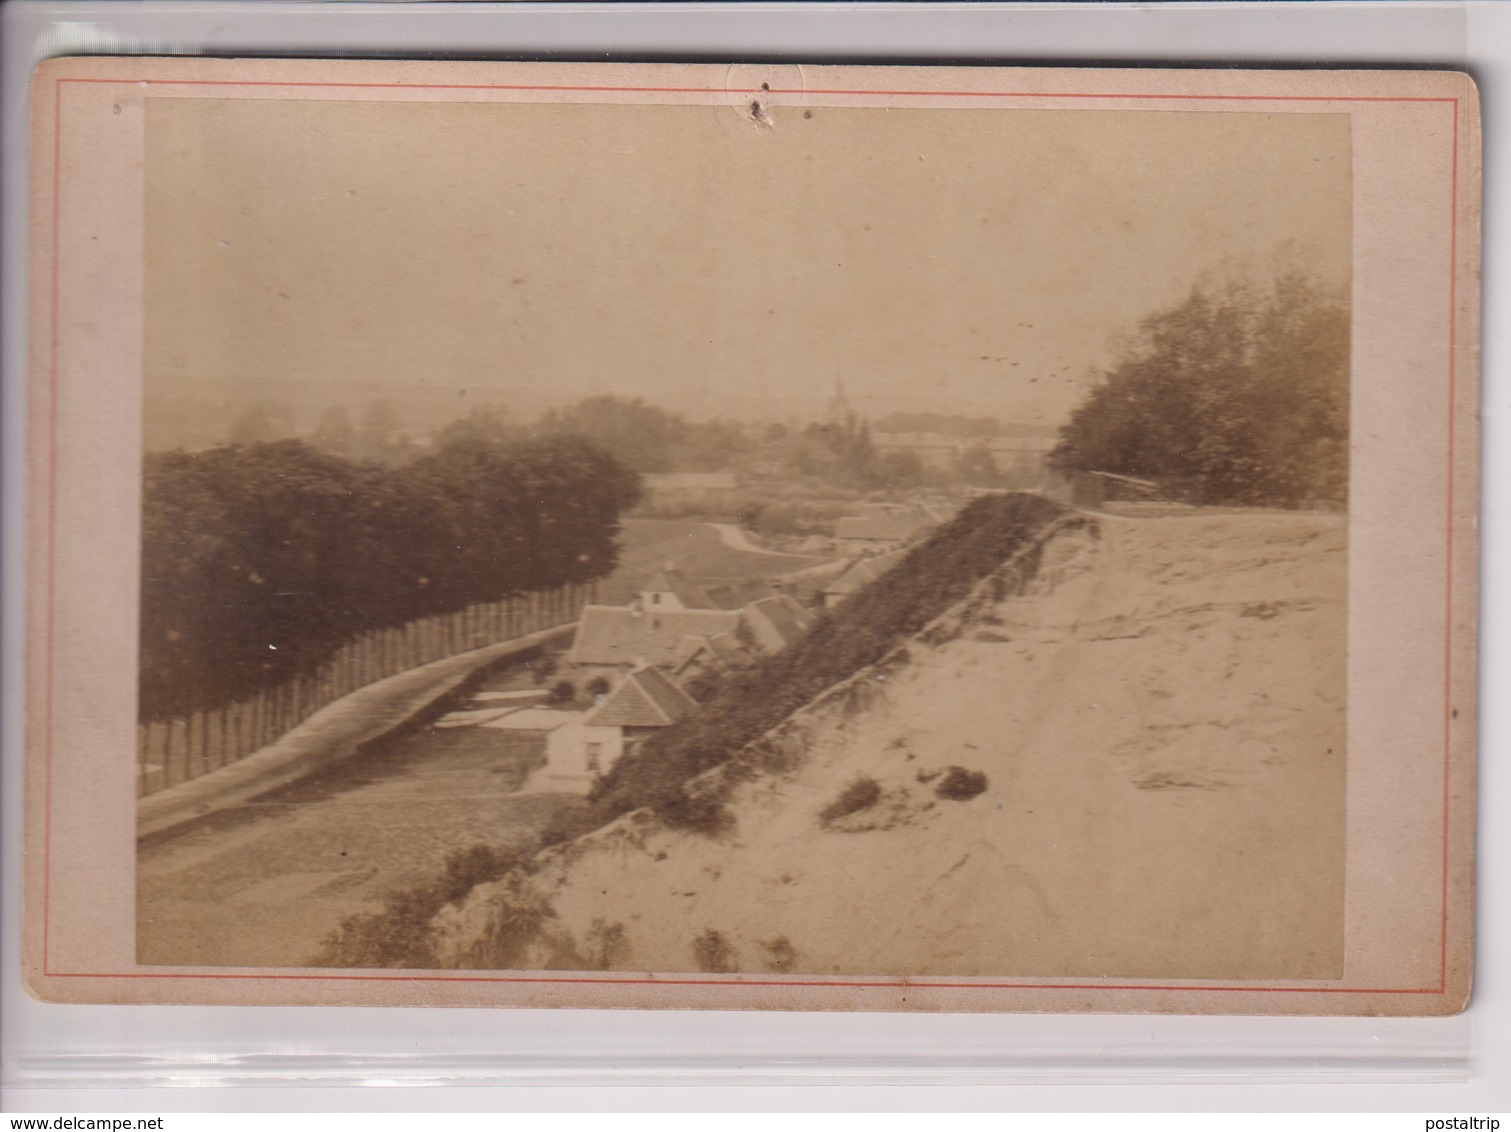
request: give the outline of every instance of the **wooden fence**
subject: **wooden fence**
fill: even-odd
[[[451,656],[578,620],[583,604],[593,599],[594,585],[571,585],[497,602],[475,605],[456,613],[417,620],[401,627],[369,632],[346,644],[318,671],[263,691],[245,700],[193,713],[189,718],[138,724],[138,796],[146,795],[220,769],[272,743],[320,709],[366,684]]]

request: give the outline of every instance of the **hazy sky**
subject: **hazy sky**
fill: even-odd
[[[147,392],[153,398],[219,397],[292,381],[310,401],[352,399],[354,383],[421,387],[439,400],[505,396],[528,411],[600,390],[639,395],[691,415],[814,416],[840,376],[856,406],[868,414],[925,409],[1057,424],[1080,397],[1085,367],[1105,359],[1109,338],[1185,292],[1200,273],[1231,262],[1267,263],[1282,243],[1328,281],[1348,280],[1350,227],[1349,124],[1343,115],[1183,112],[812,109],[775,111],[775,129],[755,129],[729,107],[538,106],[165,99],[149,101]]]

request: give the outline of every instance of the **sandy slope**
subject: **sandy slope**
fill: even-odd
[[[664,972],[722,968],[826,973],[1284,978],[1337,976],[1341,968],[1344,771],[1344,524],[1341,516],[1257,514],[1098,519],[1097,528],[1061,535],[1047,547],[1037,582],[940,645],[912,645],[910,663],[886,676],[885,693],[865,714],[827,719],[798,771],[741,786],[732,798],[735,832],[718,841],[627,819],[548,865],[534,882],[556,910],[551,933],[604,966]],[[465,907],[442,914],[457,954],[485,931],[495,893],[479,889]],[[818,813],[861,774],[877,780],[885,792],[876,806],[824,826]],[[986,773],[988,788],[967,802],[937,798],[935,772],[951,764]]]

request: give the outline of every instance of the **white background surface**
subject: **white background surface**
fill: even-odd
[[[1511,230],[1495,221],[1511,198],[1503,121],[1511,109],[1511,6],[1498,0],[1469,4],[1062,5],[727,5],[395,5],[19,3],[4,7],[5,260],[4,411],[5,505],[3,982],[0,986],[1,1109],[36,1113],[788,1109],[1161,1111],[1168,1110],[1370,1111],[1476,1115],[1511,1110],[1511,994],[1504,987],[1511,942],[1506,823],[1511,791],[1500,755],[1511,732],[1495,690],[1505,687],[1511,614],[1496,582],[1510,569],[1511,467],[1504,456],[1508,408],[1503,378],[1511,348],[1500,311],[1511,292]],[[656,57],[904,58],[915,62],[1116,60],[1468,65],[1483,89],[1486,135],[1484,654],[1482,700],[1479,964],[1474,1002],[1463,1018],[1414,1020],[704,1014],[52,1006],[32,1002],[19,987],[20,629],[21,413],[23,348],[25,79],[40,56],[109,45],[118,52],[161,52],[198,46],[221,53],[432,53]],[[375,1087],[434,1082],[468,1083],[453,1089]],[[494,1088],[500,1077],[549,1088]]]

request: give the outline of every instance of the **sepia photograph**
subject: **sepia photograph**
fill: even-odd
[[[1468,950],[1449,946],[1448,710],[1459,716],[1443,651],[1442,574],[1455,570],[1453,396],[1438,410],[1387,375],[1412,350],[1362,333],[1392,317],[1376,275],[1360,276],[1360,155],[1370,146],[1346,98],[1180,102],[939,98],[772,81],[719,91],[711,68],[616,69],[600,93],[538,64],[497,89],[310,91],[187,85],[129,103],[139,155],[136,426],[110,441],[136,458],[119,636],[132,647],[114,779],[131,767],[129,851],[117,950],[138,973],[477,974],[767,987],[1095,985],[1199,993],[1203,981],[1303,990],[1348,978],[1352,932],[1393,930],[1365,907],[1370,884],[1399,887],[1402,962],[1461,1006]],[[1411,866],[1355,883],[1371,814],[1409,803],[1432,819]],[[1434,517],[1428,581],[1398,602],[1380,546],[1390,510]],[[1415,683],[1433,746],[1414,752],[1410,782],[1374,738],[1391,717],[1358,708]],[[1410,459],[1419,504],[1360,469]],[[1357,403],[1387,396],[1396,431],[1382,448]],[[1377,633],[1415,634],[1404,648],[1362,642],[1360,612]],[[1411,331],[1440,355],[1459,331]],[[1449,425],[1417,454],[1401,437]],[[1447,113],[1417,96],[1402,114]]]

